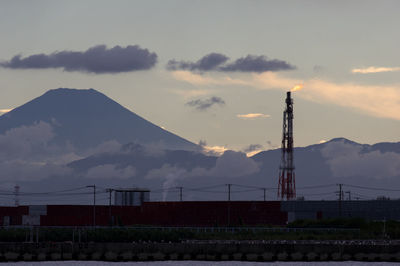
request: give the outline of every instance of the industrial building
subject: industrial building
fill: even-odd
[[[371,201],[248,201],[209,201],[197,202],[193,201],[171,202],[144,202],[139,206],[120,206],[112,205],[108,206],[78,205],[43,205],[8,207],[0,207],[0,223],[4,226],[28,225],[37,226],[94,226],[107,226],[111,225],[120,226],[146,225],[159,226],[196,226],[200,227],[237,226],[285,225],[289,222],[300,219],[346,218],[364,218],[368,220],[400,220],[400,200],[373,200]]]
[[[117,206],[139,206],[144,202],[149,202],[150,200],[150,190],[146,189],[134,188],[130,189],[114,189],[114,204]]]

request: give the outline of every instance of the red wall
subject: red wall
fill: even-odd
[[[3,225],[4,223],[4,216],[9,216],[10,218],[10,225],[21,225],[22,221],[22,215],[27,215],[28,213],[28,206],[19,206],[17,207],[0,207],[0,225]]]
[[[205,202],[147,202],[140,206],[111,206],[111,213],[114,225],[143,225],[166,226],[225,226],[229,224],[234,226],[247,225],[285,225],[287,220],[287,213],[280,211],[280,202],[242,201],[235,201],[229,202],[217,201]],[[88,226],[93,225],[93,206],[89,205],[47,205],[47,215],[41,216],[41,226]],[[96,225],[103,226],[110,225],[110,210],[109,206],[96,206]],[[22,206],[20,207],[0,207],[0,219],[4,216],[22,217],[23,214],[28,214],[28,206]],[[20,224],[22,220],[21,218],[15,218]]]
[[[152,202],[146,203],[142,206],[140,220],[142,224],[177,226],[221,226],[228,225],[228,219],[231,225],[254,225],[277,224],[282,225],[286,223],[287,219],[287,214],[280,211],[280,202],[253,202],[247,201],[237,202],[227,202],[215,201],[213,202]]]

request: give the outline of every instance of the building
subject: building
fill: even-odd
[[[4,226],[24,225],[41,226],[94,226],[107,226],[111,225],[124,226],[142,225],[161,226],[196,226],[201,227],[238,226],[285,225],[289,222],[299,219],[346,218],[363,218],[369,220],[400,220],[400,200],[372,200],[370,201],[236,201],[206,201],[198,202],[194,201],[172,202],[144,202],[139,206],[122,206],[112,205],[108,206],[78,205],[41,205],[10,207],[0,207],[0,223]],[[93,215],[95,212],[95,220]]]
[[[145,202],[149,202],[150,200],[150,190],[146,189],[137,188],[133,188],[131,189],[118,189],[114,190],[114,205],[119,206],[139,206],[143,204]]]

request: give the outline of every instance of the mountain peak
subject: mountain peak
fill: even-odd
[[[334,138],[326,142],[327,143],[338,142],[342,142],[348,144],[360,144],[356,142],[355,142],[343,137],[337,137],[339,138]]]
[[[114,140],[122,144],[133,142],[141,144],[162,144],[165,148],[173,149],[196,150],[198,146],[153,124],[127,109],[122,106],[102,93],[92,89],[82,89],[59,88],[51,90],[23,105],[0,117],[0,134],[4,134],[8,130],[26,125],[31,125],[37,122],[42,121],[52,125],[56,136],[54,141],[63,144],[71,144],[76,147],[84,149],[94,147],[106,141]]]
[[[86,89],[67,88],[55,88],[57,89],[52,89],[48,90],[45,94],[57,93],[64,92],[70,93],[71,92],[99,92],[92,88]]]
[[[100,92],[92,88],[88,89],[84,89],[66,88],[56,88],[58,89],[53,89],[49,90],[42,95],[35,99],[41,98],[52,97],[61,97],[65,96],[70,97],[86,97],[101,96],[109,99],[107,96]]]

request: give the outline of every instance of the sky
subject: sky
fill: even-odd
[[[360,143],[398,142],[400,130],[400,37],[398,33],[400,1],[284,1],[237,1],[233,0],[209,1],[150,0],[146,1],[56,1],[0,1],[0,108],[2,112],[19,106],[51,89],[62,87],[82,89],[94,88],[146,119],[170,131],[195,143],[203,142],[211,148],[244,150],[277,148],[281,142],[282,128],[282,116],[286,91],[298,85],[304,88],[293,93],[294,103],[294,146],[306,146],[338,137],[344,137]]]

